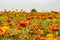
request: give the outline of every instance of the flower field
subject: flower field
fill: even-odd
[[[20,11],[19,12],[13,11],[12,12],[10,11],[6,12],[0,12],[0,40],[60,40],[60,12],[53,11],[49,12],[28,12],[22,11],[24,12]]]

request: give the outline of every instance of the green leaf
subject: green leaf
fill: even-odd
[[[59,23],[57,18],[54,18],[52,19],[54,24],[55,24]]]
[[[0,15],[0,21],[2,21],[2,17]]]
[[[49,28],[49,24],[51,20],[49,19],[47,19],[43,21],[42,24],[42,25],[46,27],[46,29]]]
[[[3,40],[3,37],[0,36],[0,40]]]
[[[34,40],[34,37],[33,39],[31,35],[29,35],[29,39],[27,40]]]

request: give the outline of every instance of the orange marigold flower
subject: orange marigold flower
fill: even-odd
[[[59,28],[50,27],[50,30],[55,31],[55,32],[59,30]]]
[[[40,29],[38,27],[34,27],[35,31],[36,30]]]
[[[57,40],[60,40],[60,38],[57,38]]]
[[[29,20],[32,18],[28,17],[25,19]]]
[[[31,36],[36,39],[38,37],[35,35]]]
[[[24,40],[28,40],[29,37],[27,35],[23,37],[26,39]]]
[[[0,36],[4,36],[4,33],[2,29],[0,27]]]
[[[37,25],[36,24],[32,24],[32,27],[37,27]]]
[[[27,24],[31,25],[33,23],[31,21],[27,21]]]
[[[47,39],[40,36],[38,36],[37,39],[40,40],[45,40]]]

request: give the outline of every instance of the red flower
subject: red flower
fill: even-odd
[[[32,31],[30,31],[29,34],[33,35],[35,33]]]
[[[58,28],[54,28],[53,31],[55,31],[55,32],[59,30]]]
[[[26,27],[27,23],[28,22],[20,22],[20,26],[22,27]]]

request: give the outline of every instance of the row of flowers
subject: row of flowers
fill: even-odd
[[[0,12],[0,40],[60,40],[60,13],[58,12],[18,12],[14,11],[12,12]]]

